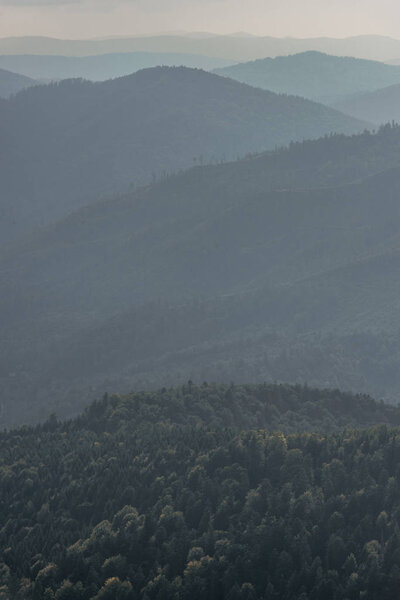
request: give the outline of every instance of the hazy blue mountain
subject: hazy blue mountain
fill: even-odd
[[[354,95],[342,100],[334,105],[337,109],[342,111],[357,118],[366,119],[372,123],[381,124],[393,121],[400,122],[400,83],[372,92]]]
[[[297,95],[328,103],[334,103],[347,96],[357,93],[374,90],[393,84],[400,83],[400,67],[385,64],[381,62],[334,56],[313,51],[294,55],[261,59],[247,63],[243,63],[215,70],[216,73],[229,77],[256,87],[282,93]]]
[[[375,135],[334,136],[230,164],[196,168],[131,194],[92,205],[47,228],[4,254],[0,262],[1,284],[0,311],[2,315],[1,382],[4,391],[3,422],[40,417],[50,407],[61,414],[70,414],[81,408],[83,399],[107,391],[168,385],[178,381],[240,381],[289,380],[362,391],[393,399],[400,393],[399,360],[400,269],[399,250],[400,211],[400,129],[387,127]]]
[[[269,56],[283,56],[313,50],[338,55],[386,61],[400,57],[400,40],[378,35],[363,35],[340,39],[334,38],[319,38],[299,39],[287,37],[283,38],[250,36],[241,34],[225,35],[206,34],[194,35],[182,33],[151,36],[82,40],[65,40],[43,37],[17,37],[0,39],[0,54],[42,54],[49,55],[82,56],[113,53],[142,52],[151,52],[197,54],[237,61],[247,61]]]
[[[166,173],[189,167],[196,163],[234,159],[245,154],[284,145],[293,140],[316,137],[333,132],[353,132],[364,128],[364,124],[327,107],[299,98],[283,96],[253,88],[200,70],[167,67],[143,70],[131,76],[101,83],[92,83],[79,80],[67,80],[59,84],[35,87],[0,105],[0,121],[2,132],[0,151],[1,236],[3,242],[14,238],[31,227],[45,224],[104,195],[127,189],[129,185],[143,184]]]
[[[141,69],[159,66],[183,66],[208,70],[228,65],[231,61],[219,58],[190,54],[155,53],[150,52],[133,52],[129,53],[118,53],[81,57],[52,56],[42,55],[0,55],[0,66],[37,79],[46,80],[55,80],[75,78],[82,78],[94,81],[102,81],[131,74]]]
[[[31,78],[6,70],[0,68],[0,98],[7,98],[17,93],[22,90],[32,86],[37,83]]]

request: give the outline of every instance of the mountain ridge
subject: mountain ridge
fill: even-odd
[[[379,89],[388,85],[400,83],[400,67],[389,65],[376,61],[364,60],[346,56],[335,56],[315,51],[308,51],[303,53],[273,58],[267,58],[217,69],[214,72],[263,89],[269,89],[278,93],[287,93],[301,96],[334,106],[342,99],[357,93],[366,92]]]
[[[214,68],[230,64],[229,60],[193,54],[179,54],[147,52],[133,52],[129,53],[117,53],[78,57],[43,55],[0,55],[0,67],[40,80],[58,80],[76,78],[81,78],[96,81],[102,81],[125,76],[142,69],[160,66],[185,66],[189,68],[199,68],[210,71]]]
[[[168,52],[179,52],[212,55],[218,58],[240,61],[253,60],[261,57],[295,53],[307,50],[319,50],[333,54],[348,55],[362,58],[386,61],[398,59],[400,55],[400,40],[378,35],[355,36],[348,38],[311,38],[307,39],[263,37],[236,37],[228,35],[212,35],[204,39],[172,35],[150,35],[150,36],[101,40],[60,40],[42,37],[20,38],[3,38],[0,42],[0,54],[55,54],[74,55],[103,54],[109,52],[145,51]]]
[[[133,185],[143,185],[160,176],[202,163],[236,158],[249,153],[287,144],[292,140],[319,136],[333,131],[347,133],[363,130],[365,124],[324,106],[303,99],[281,96],[241,84],[201,70],[173,67],[160,67],[143,70],[129,76],[99,83],[76,80],[68,80],[55,84],[34,87],[1,104],[0,117],[3,124],[3,158],[0,164],[3,220],[2,237],[10,241],[30,228],[43,225],[103,196],[123,191]]]

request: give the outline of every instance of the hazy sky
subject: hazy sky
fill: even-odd
[[[281,36],[311,37],[329,35],[338,37],[364,33],[378,33],[400,38],[400,3],[396,0],[0,0],[0,36],[27,35],[43,35],[73,38],[118,35],[143,34],[163,31],[198,30],[226,33],[237,31],[246,31],[257,34]]]

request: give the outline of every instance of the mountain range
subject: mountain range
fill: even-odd
[[[130,185],[137,186],[195,164],[232,159],[306,138],[314,138],[334,132],[349,133],[362,130],[366,124],[322,105],[299,98],[283,96],[250,87],[216,75],[193,69],[160,67],[141,71],[128,77],[97,83],[69,79],[60,83],[33,87],[0,104],[0,119],[2,134],[0,149],[1,241],[11,241],[34,226],[45,225],[103,196],[126,190]]]
[[[400,59],[400,40],[378,35],[363,35],[346,38],[312,38],[306,39],[266,37],[240,35],[192,35],[183,33],[133,37],[83,40],[66,40],[43,37],[13,37],[0,39],[0,54],[34,54],[76,56],[83,56],[113,53],[144,52],[196,54],[226,59],[230,61],[247,61],[265,57],[272,57],[299,53],[310,50],[315,50],[336,55],[386,61]]]
[[[399,298],[400,160],[400,129],[387,126],[374,135],[367,132],[357,136],[336,135],[232,163],[195,168],[131,193],[88,206],[3,252],[1,260],[1,376],[5,399],[2,410],[4,424],[41,418],[44,408],[66,416],[82,407],[82,401],[103,392],[166,385],[191,377],[195,380],[288,380],[364,391],[392,400],[400,390],[397,362],[400,351],[398,334]]]
[[[191,54],[144,52],[130,52],[78,57],[39,55],[32,54],[28,55],[0,55],[0,67],[40,80],[57,80],[75,78],[82,78],[94,81],[100,81],[129,75],[139,70],[159,66],[183,66],[208,70],[229,65],[232,61],[224,59]]]
[[[393,84],[400,84],[400,67],[386,64],[379,62],[346,57],[333,56],[315,51],[311,51],[300,54],[261,59],[254,61],[234,65],[214,70],[217,74],[229,77],[252,86],[270,90],[279,93],[297,95],[328,104],[336,103],[350,95],[377,90]]]

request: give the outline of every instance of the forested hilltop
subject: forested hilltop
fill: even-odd
[[[297,386],[242,386],[202,384],[199,388],[190,382],[184,387],[122,397],[114,396],[92,404],[80,418],[62,424],[53,417],[40,426],[0,433],[0,542],[2,553],[0,598],[7,600],[140,600],[222,600],[359,600],[394,600],[400,579],[399,530],[400,505],[399,490],[400,431],[379,423],[399,424],[400,410],[364,397]],[[344,425],[376,425],[373,429],[360,431],[342,430]],[[275,429],[321,431],[316,433],[281,433]]]

